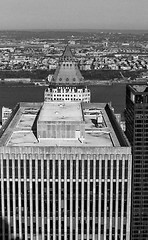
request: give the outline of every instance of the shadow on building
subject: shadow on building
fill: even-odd
[[[0,240],[22,240],[18,237],[14,238],[11,233],[11,228],[7,222],[7,220],[1,217],[0,218]]]

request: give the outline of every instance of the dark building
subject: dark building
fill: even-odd
[[[148,85],[139,84],[137,85],[128,85],[126,91],[126,134],[132,146],[133,156],[132,191],[132,202],[131,235],[131,240],[148,240]]]

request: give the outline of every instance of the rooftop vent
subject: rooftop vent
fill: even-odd
[[[58,105],[60,106],[58,107],[62,108],[66,105],[63,103],[62,103]]]

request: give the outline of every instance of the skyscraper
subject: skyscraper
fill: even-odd
[[[132,186],[132,202],[131,235],[131,240],[144,240],[148,239],[148,85],[138,84],[128,85],[126,91],[126,134],[132,146],[133,163]]]
[[[132,159],[131,158],[131,148],[114,115],[108,104],[97,104],[74,102],[45,102],[43,103],[21,103],[16,107],[7,123],[4,125],[0,133],[0,211],[2,218],[8,221],[9,231],[2,226],[2,233],[0,239],[4,239],[10,234],[15,238],[28,240],[39,239],[81,240],[88,239],[97,240],[115,239],[130,240],[131,178]]]
[[[48,89],[46,89],[44,99],[46,101],[77,101],[90,102],[90,91],[87,87],[77,65],[77,62],[73,55],[69,46],[70,45],[67,45],[64,52],[59,61],[58,66],[52,78],[50,83]]]

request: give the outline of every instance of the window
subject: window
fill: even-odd
[[[70,161],[67,161],[67,178],[70,179]]]
[[[86,180],[87,176],[87,160],[84,160],[84,177]]]
[[[125,160],[125,179],[129,178],[128,177],[128,160]]]
[[[15,160],[15,177],[18,178],[18,160]]]
[[[44,160],[44,179],[48,178],[47,177],[47,160]]]
[[[21,178],[24,178],[24,162],[25,161],[21,160]]]
[[[99,177],[99,160],[97,160],[96,163],[96,179],[100,178]]]
[[[9,177],[12,178],[12,160],[9,160]]]
[[[29,178],[29,160],[26,160],[26,177]]]
[[[4,178],[6,178],[7,170],[6,164],[6,160],[4,158],[3,165],[3,170]]]
[[[107,172],[108,180],[110,177],[111,165],[111,163],[109,159],[108,161],[108,165]]]
[[[116,160],[113,160],[113,179],[116,179]]]
[[[105,162],[106,161],[102,160],[102,179],[106,178],[105,177]]]
[[[41,178],[41,160],[38,160],[38,178]]]
[[[82,175],[82,163],[80,159],[79,161],[79,179],[81,179]]]
[[[122,160],[119,160],[119,177],[121,180],[122,176]]]
[[[32,178],[35,178],[35,160],[32,160]]]
[[[52,164],[52,160],[50,160],[50,165],[49,169],[50,173],[50,179],[52,179],[53,175],[53,169]]]
[[[56,160],[55,163],[55,178],[58,179],[58,160]]]
[[[90,160],[90,179],[93,179],[93,160]]]
[[[76,161],[74,159],[73,164],[73,179],[77,178],[76,177]]]

